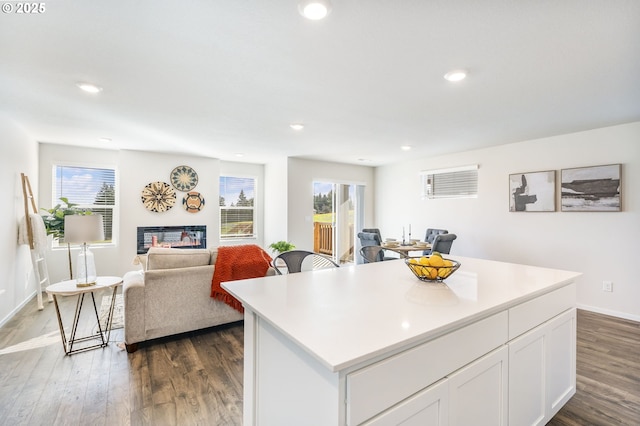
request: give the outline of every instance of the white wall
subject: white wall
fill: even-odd
[[[0,167],[0,180],[11,197],[5,204],[5,217],[0,223],[0,290],[0,325],[4,324],[12,316],[35,294],[37,284],[32,267],[29,246],[17,244],[18,226],[24,215],[24,200],[21,181],[21,173],[25,173],[29,178],[30,183],[36,197],[36,204],[38,208],[38,143],[32,139],[17,125],[5,116],[0,115],[0,155],[2,167]]]
[[[578,303],[583,308],[640,321],[640,289],[635,268],[640,250],[640,179],[640,122],[431,158],[424,158],[376,168],[375,207],[377,223],[385,237],[401,236],[403,225],[411,224],[416,237],[422,237],[426,228],[444,228],[458,235],[450,254],[476,257],[578,271],[584,274],[578,284]],[[550,170],[558,170],[556,178],[559,196],[560,169],[566,168],[608,164],[622,163],[622,212],[561,212],[558,198],[557,212],[537,213],[509,213],[508,174]],[[458,166],[479,163],[479,193],[477,199],[421,200],[419,172],[423,170]],[[602,292],[602,280],[613,281],[613,293]]]
[[[266,248],[272,243],[283,240],[287,241],[289,240],[287,224],[288,220],[287,212],[288,198],[287,186],[288,166],[287,158],[265,164],[264,173],[265,208],[264,211],[264,242]]]
[[[286,217],[288,229],[287,234],[288,240],[301,249],[313,250],[313,182],[317,181],[328,182],[358,184],[365,186],[365,225],[372,223],[374,215],[373,210],[374,188],[374,169],[371,167],[289,158],[288,163],[288,181],[287,186],[288,202]]]

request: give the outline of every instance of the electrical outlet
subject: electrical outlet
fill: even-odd
[[[613,290],[612,285],[614,284],[610,281],[603,281],[602,286],[602,290],[606,292],[612,292]]]

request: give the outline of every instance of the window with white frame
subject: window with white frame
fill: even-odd
[[[52,202],[53,206],[60,204],[64,207],[66,203],[60,199],[65,199],[76,208],[89,211],[95,214],[101,214],[103,218],[105,240],[94,244],[114,243],[114,223],[116,204],[116,189],[115,168],[104,168],[73,166],[53,165],[53,181]],[[54,241],[54,245],[58,242]]]
[[[422,199],[452,198],[476,198],[478,189],[478,165],[471,165],[461,167],[433,170],[428,170],[420,172],[421,179]]]
[[[252,177],[228,176],[220,176],[220,183],[219,201],[220,211],[220,238],[225,239],[254,238],[256,233],[255,224],[255,206],[256,178]]]

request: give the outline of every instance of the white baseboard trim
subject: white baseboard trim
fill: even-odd
[[[0,321],[0,327],[4,326],[7,322],[21,310],[27,303],[31,301],[32,298],[36,296],[36,294],[37,290],[32,293],[20,304],[9,313],[6,317],[1,320]],[[44,297],[42,298],[46,297],[46,292]]]
[[[616,317],[633,321],[640,322],[640,315],[634,315],[627,313],[600,308],[592,306],[577,304],[577,308],[593,312],[602,314]]]

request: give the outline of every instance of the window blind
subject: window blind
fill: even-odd
[[[103,216],[105,243],[113,243],[114,212],[116,205],[116,195],[115,169],[69,166],[55,165],[53,171],[54,175],[53,182],[54,187],[52,192],[53,196],[52,205],[62,204],[61,198],[66,198],[70,203],[75,204],[77,208],[85,209]]]
[[[452,198],[472,198],[477,197],[478,185],[478,180],[477,165],[472,165],[453,168],[434,170],[428,170],[420,172],[421,179],[422,199]]]
[[[219,197],[220,215],[220,239],[245,238],[255,237],[255,216],[254,203],[255,197],[256,179],[251,177],[220,176],[220,193]]]

